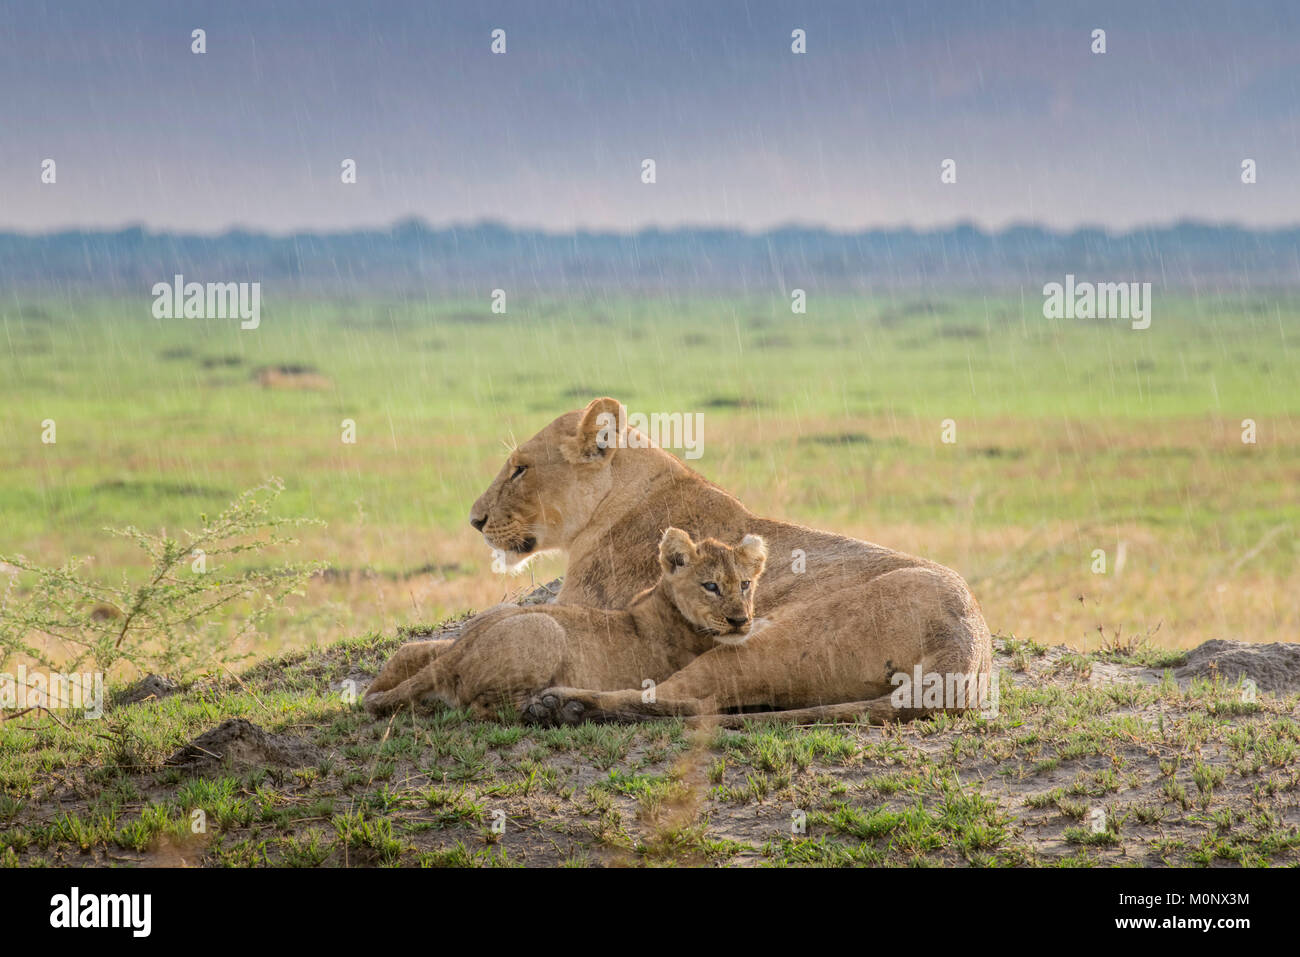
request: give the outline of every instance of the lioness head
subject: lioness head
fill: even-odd
[[[684,530],[670,526],[661,537],[659,557],[663,575],[662,580],[679,612],[699,630],[709,634],[718,642],[726,644],[741,644],[747,639],[753,619],[755,586],[765,566],[767,549],[762,537],[747,534],[734,549],[712,538],[695,543]]]
[[[482,533],[489,546],[505,555],[509,565],[517,566],[535,553],[567,546],[577,532],[588,524],[597,506],[613,486],[609,463],[618,445],[619,403],[610,397],[593,400],[583,411],[564,414],[513,451],[487,490],[475,501],[470,513],[470,524]]]

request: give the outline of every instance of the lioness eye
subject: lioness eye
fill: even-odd
[[[512,480],[519,478],[526,470],[528,466],[524,465],[519,465],[512,474],[511,479]]]
[[[720,592],[718,585],[714,582],[706,582],[701,584],[705,590],[718,595]]]
[[[741,581],[741,590],[746,591],[750,588],[751,582],[749,581]]]

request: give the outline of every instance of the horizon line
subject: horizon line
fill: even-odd
[[[437,224],[419,215],[396,218],[385,225],[378,224],[330,228],[291,228],[286,231],[251,228],[234,223],[216,231],[189,230],[169,228],[155,229],[140,221],[129,221],[118,226],[69,226],[33,231],[0,226],[0,236],[39,239],[70,235],[114,236],[137,231],[149,236],[219,239],[234,236],[255,236],[282,240],[305,236],[333,237],[364,233],[393,233],[416,226],[433,233],[492,228],[516,234],[535,234],[552,239],[585,236],[605,238],[635,238],[644,234],[721,233],[757,238],[787,232],[820,232],[833,237],[848,238],[876,233],[909,233],[922,236],[968,230],[995,237],[1018,231],[1032,230],[1063,238],[1085,232],[1100,234],[1110,239],[1190,227],[1256,234],[1278,234],[1300,231],[1300,219],[1288,225],[1252,226],[1233,221],[1218,221],[1188,217],[1115,229],[1099,224],[1082,223],[1065,229],[1030,220],[1013,220],[1000,227],[983,226],[970,219],[958,219],[944,225],[921,226],[910,224],[879,225],[850,229],[793,220],[758,229],[736,225],[709,225],[685,222],[669,225],[650,223],[628,230],[576,227],[561,229],[510,223],[489,217],[472,220],[452,220]]]

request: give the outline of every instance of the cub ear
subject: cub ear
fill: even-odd
[[[695,546],[688,533],[676,527],[669,527],[664,532],[659,545],[659,556],[661,568],[665,574],[673,574],[676,570],[690,565],[697,557]]]
[[[624,444],[623,439],[626,428],[626,408],[614,398],[602,397],[592,401],[581,413],[578,426],[574,434],[561,443],[561,452],[566,460],[574,464],[608,459],[610,453]]]
[[[768,550],[765,542],[760,536],[753,534],[747,534],[735,549],[736,558],[741,567],[751,580],[759,577],[763,572],[768,554]]]

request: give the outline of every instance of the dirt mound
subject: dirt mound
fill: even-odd
[[[556,578],[549,583],[538,586],[527,594],[517,599],[516,603],[522,606],[551,603],[555,602],[563,582],[563,578]]]
[[[1283,693],[1300,691],[1300,645],[1285,643],[1255,644],[1214,638],[1189,652],[1186,663],[1174,671],[1174,676],[1180,683],[1197,677],[1212,679],[1216,676],[1231,682],[1241,678],[1251,679],[1260,691]]]
[[[275,765],[289,767],[300,767],[318,762],[324,757],[316,747],[295,737],[270,733],[246,719],[228,719],[218,727],[203,734],[167,759],[165,765],[200,770],[219,767],[229,764],[256,766]]]
[[[179,690],[177,685],[165,677],[153,674],[148,674],[113,697],[114,706],[130,705],[148,700],[160,700],[174,694]]]

